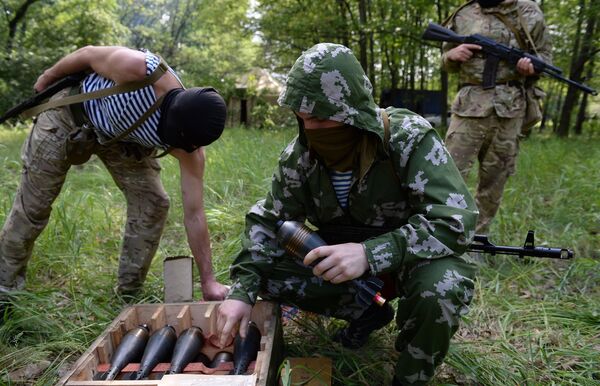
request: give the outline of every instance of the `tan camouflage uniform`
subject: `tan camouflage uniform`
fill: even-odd
[[[41,113],[22,148],[23,167],[20,185],[15,197],[13,206],[0,233],[0,293],[7,293],[24,287],[26,266],[31,256],[35,240],[48,223],[52,204],[59,193],[71,166],[66,160],[64,149],[64,139],[76,126],[68,106]],[[169,207],[169,199],[163,187],[159,176],[160,168],[158,161],[150,156],[155,151],[134,143],[118,142],[108,146],[101,146],[96,154],[103,162],[127,200],[127,220],[119,263],[118,290],[123,293],[135,292],[141,288],[160,239]],[[62,91],[53,98],[63,97],[68,91]]]
[[[515,67],[501,60],[497,72],[495,88],[484,90],[481,85],[485,59],[480,53],[463,63],[452,62],[447,59],[447,51],[457,45],[451,44],[444,44],[443,66],[449,71],[459,73],[459,81],[462,86],[451,107],[452,117],[445,141],[447,147],[463,177],[467,177],[476,158],[479,162],[479,179],[475,197],[480,213],[476,230],[480,233],[487,233],[491,222],[497,211],[501,202],[504,186],[509,176],[514,174],[516,159],[519,149],[519,139],[526,108],[526,101],[523,87],[515,86],[517,82],[522,84],[525,78],[517,72]],[[513,26],[520,26],[517,10],[519,11],[542,60],[551,63],[551,48],[548,34],[541,10],[532,0],[506,0],[498,6],[482,9],[477,2],[473,2],[459,10],[448,27],[461,35],[480,34],[503,44],[519,48],[519,44],[511,30],[494,13],[501,13]]]
[[[348,282],[333,284],[313,275],[311,268],[286,253],[274,236],[277,220],[308,221],[318,227],[351,225],[393,229],[363,242],[371,275],[389,275],[396,279],[395,293],[399,297],[396,321],[399,331],[394,345],[399,352],[395,375],[396,380],[408,385],[425,385],[447,353],[452,335],[457,330],[460,318],[466,313],[474,292],[473,267],[460,258],[472,240],[477,216],[475,204],[451,158],[437,134],[425,119],[407,110],[393,108],[381,109],[373,101],[371,84],[354,55],[347,47],[323,42],[304,52],[292,67],[279,101],[282,106],[320,118],[344,123],[363,130],[359,164],[354,167],[347,207],[342,208],[335,193],[327,167],[308,147],[303,128],[282,153],[267,197],[252,207],[246,217],[246,232],[242,242],[243,248],[231,268],[233,283],[228,298],[254,304],[258,295],[286,302],[307,310],[351,321],[361,317],[367,306],[356,301],[356,289]],[[387,147],[384,133],[384,114],[389,115],[391,133]]]

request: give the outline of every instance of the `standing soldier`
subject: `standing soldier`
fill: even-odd
[[[522,57],[514,68],[501,60],[496,70],[486,64],[486,58],[479,53],[481,47],[473,44],[448,44],[444,44],[443,65],[449,72],[458,72],[460,89],[451,107],[452,117],[445,141],[447,147],[462,175],[466,180],[476,157],[479,162],[478,184],[475,197],[480,213],[476,229],[477,233],[487,233],[501,202],[504,186],[509,176],[514,174],[519,145],[519,136],[541,119],[540,99],[545,93],[534,85],[538,77],[529,59]],[[480,0],[467,2],[452,15],[447,27],[461,35],[480,34],[503,44],[521,48],[538,56],[549,64],[551,60],[551,45],[542,12],[535,2],[528,0]],[[495,79],[495,83],[490,86],[482,84],[488,79]]]

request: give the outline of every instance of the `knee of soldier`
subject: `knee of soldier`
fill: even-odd
[[[451,325],[457,322],[458,318],[468,312],[470,304],[474,294],[474,281],[470,272],[453,269],[447,269],[441,278],[434,280],[427,280],[421,281],[417,291],[418,294],[417,307],[423,315],[433,315],[436,319],[445,320]]]
[[[155,214],[156,213],[166,217],[167,214],[170,207],[170,200],[168,196],[165,192],[160,192],[162,193],[156,195],[156,196],[153,200]]]

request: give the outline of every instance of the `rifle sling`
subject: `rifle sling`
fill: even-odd
[[[49,109],[55,108],[94,99],[97,99],[111,95],[129,92],[145,87],[157,81],[169,69],[165,61],[161,58],[159,65],[153,73],[149,76],[140,81],[131,82],[118,85],[108,88],[87,93],[82,93],[48,101],[48,102],[41,104],[26,110],[21,114],[23,118],[28,118],[38,114]]]
[[[150,108],[133,124],[125,131],[118,135],[105,142],[101,142],[101,145],[107,145],[112,144],[124,138],[136,129],[156,111],[160,106],[166,94],[164,94],[158,98]],[[161,156],[166,155],[166,153],[161,155]]]

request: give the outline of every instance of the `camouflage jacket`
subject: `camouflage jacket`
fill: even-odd
[[[498,6],[487,8],[481,8],[477,2],[472,2],[460,9],[453,17],[448,27],[461,35],[481,34],[503,44],[518,48],[522,48],[511,29],[495,14],[499,14],[518,30],[523,31],[522,25],[526,26],[540,58],[551,64],[551,43],[542,12],[535,2],[528,0],[506,0]],[[451,108],[453,113],[463,117],[486,117],[495,112],[499,117],[508,118],[522,117],[525,113],[525,99],[521,88],[507,85],[507,81],[525,81],[524,77],[517,72],[515,66],[500,61],[496,79],[497,85],[494,89],[483,90],[481,86],[470,86],[462,87],[455,99]],[[469,60],[463,63],[452,62],[447,59],[447,51],[457,45],[448,43],[444,45],[444,53],[442,57],[443,66],[450,72],[459,72],[459,84],[481,84],[485,60],[483,55],[477,54]],[[527,42],[526,35],[522,32],[523,40]],[[539,89],[538,97],[544,96]]]
[[[347,123],[365,131],[360,156],[360,165],[355,168],[347,208],[340,207],[326,167],[308,147],[301,127],[299,134],[280,155],[279,164],[272,179],[271,189],[266,198],[257,202],[246,215],[246,230],[241,251],[231,268],[233,284],[228,297],[253,304],[264,280],[279,260],[293,258],[286,254],[275,238],[276,222],[282,220],[308,221],[318,227],[323,224],[366,225],[396,229],[363,242],[371,273],[376,274],[398,271],[403,264],[418,260],[461,255],[472,240],[477,214],[474,202],[443,143],[425,119],[407,110],[392,108],[386,110],[390,123],[390,136],[388,145],[384,139],[383,111],[373,102],[371,84],[351,51],[343,46],[325,43],[316,46],[303,53],[291,70],[279,101],[282,106],[321,118]]]

